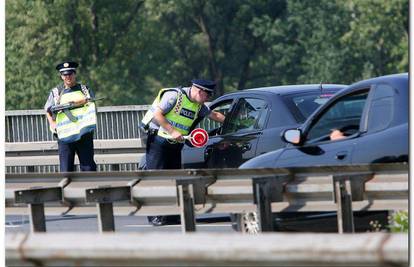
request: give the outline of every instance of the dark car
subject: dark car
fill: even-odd
[[[185,145],[182,154],[182,164],[184,168],[217,168],[238,167],[244,162],[256,156],[285,146],[285,144],[279,137],[282,131],[289,128],[298,126],[321,105],[327,101],[334,94],[347,85],[323,84],[315,84],[313,85],[296,85],[256,88],[230,93],[220,97],[210,104],[210,108],[226,115],[226,119],[222,125],[205,120],[200,124],[209,131],[210,140],[204,148],[195,148]]]
[[[287,147],[261,155],[244,163],[240,168],[264,168],[338,165],[353,164],[403,162],[408,162],[409,144],[408,131],[408,116],[409,112],[408,95],[408,74],[395,74],[362,81],[354,84],[343,90],[333,97],[313,114],[307,120],[301,127],[284,130],[281,138],[290,144]],[[279,213],[275,222],[275,229],[298,231],[297,230],[314,231],[309,228],[317,222],[325,227],[317,229],[317,231],[327,231],[336,230],[336,213]],[[376,211],[374,212],[355,212],[356,226],[356,231],[365,231],[370,228],[369,221],[377,221],[384,226],[388,224],[388,211]],[[331,134],[333,130],[338,130],[344,135],[340,138],[334,138]]]
[[[316,112],[300,127],[285,130],[282,135],[282,139],[291,144],[287,147],[257,157],[243,164],[240,168],[279,167],[356,164],[373,163],[408,162],[408,117],[409,113],[408,94],[408,73],[384,76],[362,81],[354,84],[343,90],[332,98]],[[332,139],[331,132],[336,129],[341,131],[345,137],[339,139]]]

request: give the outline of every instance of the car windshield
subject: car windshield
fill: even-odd
[[[285,101],[287,105],[298,122],[299,123],[303,123],[318,107],[327,102],[330,97],[335,94],[332,92],[322,92],[324,93],[318,92],[306,92],[306,93],[290,95],[284,97]]]

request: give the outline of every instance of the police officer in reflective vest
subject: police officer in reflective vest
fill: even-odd
[[[69,172],[74,171],[74,157],[77,153],[80,164],[81,171],[96,171],[96,165],[94,159],[93,134],[96,127],[96,110],[95,103],[89,100],[94,99],[94,93],[85,85],[76,82],[76,69],[79,63],[73,62],[65,62],[55,66],[59,72],[63,83],[52,89],[44,107],[49,124],[51,130],[58,139],[58,144],[60,167],[60,172]],[[61,110],[57,112],[53,112],[54,108],[69,103],[75,105],[75,108]]]
[[[225,116],[218,112],[212,111],[204,104],[212,94],[216,85],[214,81],[197,79],[192,81],[192,87],[164,88],[160,90],[153,104],[142,120],[143,127],[147,129],[148,133],[148,137],[146,147],[146,169],[181,169],[181,151],[183,147],[183,136],[188,135],[195,122],[207,116],[211,119],[220,122],[224,122]],[[165,224],[165,217],[158,216],[148,218],[153,225],[161,225]]]

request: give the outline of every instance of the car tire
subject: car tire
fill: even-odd
[[[241,232],[245,234],[258,234],[259,230],[259,224],[257,214],[256,212],[246,212],[242,213],[236,214],[231,214],[232,228],[236,231]]]

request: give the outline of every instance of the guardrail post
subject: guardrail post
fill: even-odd
[[[30,223],[32,232],[46,232],[46,225],[44,209],[44,202],[49,202],[62,201],[62,187],[51,187],[49,188],[33,188],[25,190],[19,190],[15,191],[15,203],[21,203],[28,204],[29,209],[30,213]]]
[[[352,206],[352,194],[350,188],[350,180],[336,180],[335,183],[335,192],[337,207],[338,233],[354,233],[354,226]]]
[[[177,196],[178,204],[180,207],[180,214],[181,218],[182,232],[192,232],[196,231],[196,224],[194,208],[194,204],[204,204],[206,201],[207,187],[216,181],[216,179],[211,177],[206,177],[204,178],[192,178],[188,179],[176,180]]]
[[[115,226],[113,212],[113,204],[111,203],[97,203],[99,222],[100,220],[99,227],[99,231],[102,232],[111,231],[115,231]]]
[[[112,187],[108,186],[102,186],[97,188],[86,189],[86,201],[88,202],[97,203],[98,212],[99,228],[99,232],[115,231],[115,226],[113,212],[113,202],[118,201],[126,201],[131,199],[131,187],[129,186]]]
[[[196,231],[196,227],[194,209],[194,194],[193,185],[191,184],[180,184],[182,185],[178,185],[178,192],[180,207],[180,214],[181,218],[182,232],[194,232]]]
[[[365,183],[370,177],[366,175],[359,175],[337,175],[333,177],[334,187],[334,200],[337,204],[337,210],[338,232],[341,233],[354,233],[355,230],[352,205],[352,201],[362,201],[364,197],[362,196],[364,195]]]
[[[253,190],[254,202],[257,206],[257,211],[259,222],[260,231],[267,232],[274,231],[274,225],[273,221],[274,217],[272,213],[271,202],[279,202],[283,201],[283,192],[284,184],[288,181],[289,177],[287,176],[274,176],[272,177],[253,178]]]

